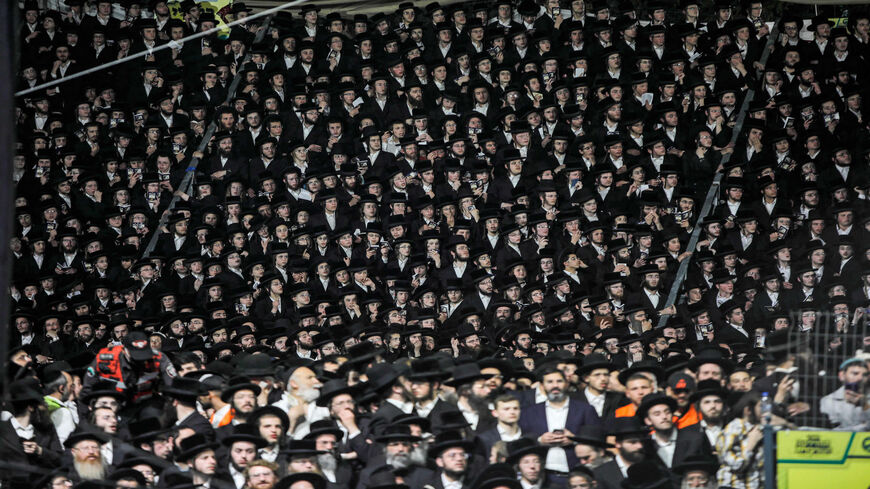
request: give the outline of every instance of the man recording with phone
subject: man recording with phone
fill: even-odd
[[[860,431],[867,429],[870,419],[870,404],[865,393],[867,385],[868,370],[867,361],[860,358],[851,358],[844,361],[839,367],[838,378],[842,385],[837,389],[821,399],[820,411],[826,415],[833,426],[839,430]]]

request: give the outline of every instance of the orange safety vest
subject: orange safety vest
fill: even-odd
[[[615,417],[634,417],[637,411],[637,407],[632,403],[621,407],[615,410]]]
[[[120,393],[129,393],[131,386],[126,385],[123,376],[121,365],[121,356],[124,346],[118,345],[111,347],[105,347],[98,352],[96,363],[96,370],[100,378],[114,382],[116,390]],[[136,386],[132,386],[136,389],[131,400],[138,401],[150,397],[153,393],[163,357],[160,353],[155,353],[150,360],[146,361],[144,368],[146,374],[142,376]]]
[[[217,412],[213,413],[210,417],[209,421],[213,427],[220,427],[228,425],[233,421],[235,413],[233,409],[228,409],[224,414],[218,421],[217,425],[215,425],[216,418]]]
[[[680,429],[699,423],[702,418],[701,414],[697,411],[694,404],[692,404],[687,412],[680,417],[679,418],[675,417],[674,421],[678,429]]]

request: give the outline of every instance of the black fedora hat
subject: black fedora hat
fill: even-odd
[[[580,366],[577,370],[578,375],[582,376],[598,369],[607,369],[610,371],[618,370],[618,368],[609,361],[605,355],[598,353],[593,353],[588,356],[583,358],[582,364]]]
[[[324,419],[311,423],[309,426],[309,431],[307,435],[305,435],[304,439],[315,439],[321,435],[327,434],[331,434],[335,436],[337,440],[341,440],[344,434],[334,421],[330,419]]]
[[[607,426],[607,436],[615,436],[617,439],[632,436],[645,436],[649,434],[649,430],[636,415],[629,417],[620,417],[612,419]]]
[[[486,379],[492,377],[492,375],[481,374],[479,364],[472,362],[457,365],[453,370],[451,379],[444,382],[447,386],[456,387],[482,379]]]
[[[375,442],[386,444],[393,441],[402,441],[415,442],[420,441],[420,437],[412,435],[410,430],[410,426],[406,425],[397,425],[393,424],[384,428],[380,435],[375,437]]]
[[[701,365],[711,363],[719,365],[725,374],[726,375],[730,374],[734,367],[732,362],[723,356],[723,353],[717,348],[706,348],[698,352],[688,363],[688,368],[695,373]]]
[[[341,394],[348,394],[353,395],[359,392],[360,388],[356,386],[349,386],[346,381],[339,379],[335,379],[325,382],[321,389],[321,393],[316,402],[317,406],[326,407],[333,398]]]
[[[197,397],[208,394],[208,392],[198,379],[186,377],[176,377],[170,386],[161,387],[161,392],[165,395],[174,399],[191,401],[195,401]]]
[[[629,467],[627,472],[628,477],[620,482],[622,489],[671,489],[673,486],[671,481],[666,472],[656,463],[648,460],[644,460]]]
[[[281,452],[289,457],[311,457],[326,453],[316,449],[316,441],[313,439],[303,439],[301,440],[291,440],[287,446]]]
[[[379,392],[394,383],[400,376],[399,370],[391,364],[387,363],[377,363],[366,370],[366,375],[368,379],[368,388],[376,392]]]
[[[81,441],[90,440],[95,441],[102,445],[110,440],[107,435],[103,433],[85,429],[80,429],[70,434],[64,443],[64,447],[71,448]]]
[[[457,431],[449,430],[451,431],[444,431],[436,435],[435,439],[430,446],[428,454],[430,458],[438,458],[446,449],[457,447],[462,448],[470,452],[474,445],[471,441],[465,439],[461,433]]]
[[[541,459],[543,461],[550,447],[543,446],[535,440],[524,437],[518,439],[510,442],[507,444],[508,455],[505,461],[510,464],[516,464],[525,456],[531,454],[538,455]]]
[[[210,442],[203,434],[195,434],[183,439],[179,443],[179,450],[176,459],[180,461],[186,461],[207,450],[216,450],[219,444]]]
[[[434,357],[427,357],[414,360],[411,363],[411,370],[407,377],[411,381],[420,381],[424,382],[429,381],[441,381],[448,377],[448,373],[444,372],[438,359]]]
[[[247,377],[238,376],[230,379],[226,388],[221,391],[220,397],[222,401],[227,402],[231,399],[236,392],[243,390],[250,390],[254,392],[255,396],[259,395],[262,389],[257,385],[252,383]]]
[[[310,472],[303,472],[301,473],[297,473],[286,476],[279,480],[273,487],[273,489],[289,489],[294,484],[298,482],[307,482],[311,484],[314,489],[325,489],[327,485],[327,480],[322,476],[316,473]]]
[[[677,407],[677,401],[673,398],[664,394],[656,393],[658,394],[651,394],[644,397],[636,413],[636,417],[640,419],[644,419],[651,408],[657,405],[662,404],[669,406],[673,413]]]
[[[694,471],[703,471],[710,475],[715,475],[719,468],[719,463],[716,457],[702,454],[693,454],[686,457],[683,461],[672,468],[673,472],[679,475],[684,475],[689,472]]]
[[[88,405],[92,399],[94,400],[100,397],[114,397],[119,403],[125,401],[126,397],[124,393],[117,390],[115,383],[108,381],[102,381],[102,380],[95,383],[90,391],[86,395],[82,397],[81,401]]]
[[[129,422],[127,426],[131,436],[130,441],[136,443],[149,443],[159,436],[167,433],[172,430],[163,428],[159,419],[155,417],[149,417]]]
[[[280,420],[285,430],[289,429],[290,425],[289,415],[282,409],[273,405],[266,405],[258,408],[248,415],[247,422],[258,426],[259,419],[265,416],[275,416]]]
[[[33,378],[24,378],[13,382],[9,386],[9,392],[7,400],[13,402],[20,402],[37,403],[41,404],[45,401],[38,382]]]
[[[612,445],[606,441],[607,434],[601,426],[595,425],[585,425],[580,427],[574,435],[570,437],[571,440],[578,444],[588,445],[605,449],[612,448]]]
[[[256,448],[263,448],[268,445],[267,441],[260,435],[258,426],[252,423],[244,423],[233,426],[233,432],[221,440],[221,442],[224,446],[228,447],[237,442],[247,442],[252,443],[258,447]]]
[[[654,375],[657,383],[661,383],[664,377],[664,372],[662,368],[658,366],[657,362],[653,360],[643,360],[632,365],[631,367],[627,368],[619,373],[618,378],[619,382],[624,385],[630,377],[636,373],[643,372],[648,372]]]
[[[714,379],[706,379],[697,383],[696,391],[689,396],[689,402],[694,403],[708,396],[719,396],[724,402],[728,397],[728,391],[721,387],[720,382]]]

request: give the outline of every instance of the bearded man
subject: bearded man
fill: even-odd
[[[80,480],[99,480],[104,479],[107,474],[108,465],[105,461],[101,452],[101,447],[107,440],[97,433],[84,431],[72,433],[66,440],[65,445],[71,452],[73,459],[73,467]]]
[[[568,383],[564,373],[555,365],[549,365],[540,370],[539,379],[548,400],[523,409],[518,423],[524,434],[537,438],[542,445],[549,447],[545,462],[545,469],[566,473],[579,462],[572,450],[565,450],[574,443],[569,439],[584,425],[599,425],[601,422],[594,408],[588,404],[579,400],[569,398],[567,393]],[[553,424],[556,420],[564,420],[557,425]],[[567,411],[567,415],[558,415],[563,411]]]

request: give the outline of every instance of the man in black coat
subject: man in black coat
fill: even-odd
[[[645,424],[653,430],[651,447],[655,450],[659,460],[669,469],[682,463],[688,456],[700,453],[712,456],[712,450],[706,436],[699,430],[697,426],[678,429],[675,424],[673,417],[677,407],[676,399],[663,394],[651,394],[644,398],[637,410],[636,417],[644,420]]]

